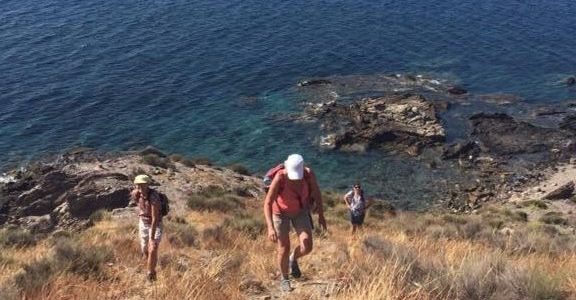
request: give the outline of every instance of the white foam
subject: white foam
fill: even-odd
[[[16,182],[16,180],[13,176],[7,175],[5,173],[0,176],[0,183],[7,183]]]

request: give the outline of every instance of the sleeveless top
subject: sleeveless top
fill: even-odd
[[[287,215],[297,215],[301,210],[310,208],[310,196],[311,192],[309,188],[309,175],[307,170],[305,170],[303,179],[300,187],[299,188],[294,184],[290,184],[285,170],[277,172],[281,177],[277,200],[273,202],[272,208],[273,214],[280,215],[280,214]]]

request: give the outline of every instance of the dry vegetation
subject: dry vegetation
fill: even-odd
[[[187,212],[179,216],[171,215],[165,222],[165,237],[161,246],[158,283],[152,284],[145,281],[145,269],[138,250],[136,219],[118,218],[100,212],[93,217],[94,226],[83,233],[58,232],[48,237],[35,237],[26,232],[9,230],[0,231],[0,299],[163,299],[261,299],[283,297],[290,299],[482,299],[568,299],[576,297],[576,239],[568,222],[553,213],[542,219],[529,220],[520,208],[487,207],[473,215],[455,215],[439,213],[390,213],[383,204],[374,208],[368,217],[365,232],[354,238],[350,237],[344,208],[336,194],[325,193],[329,234],[316,234],[314,253],[300,262],[305,278],[292,281],[296,289],[287,297],[278,291],[274,246],[264,238],[265,229],[260,210],[260,200],[238,198],[218,189],[209,189],[191,198]],[[542,203],[529,203],[528,208],[540,209]]]

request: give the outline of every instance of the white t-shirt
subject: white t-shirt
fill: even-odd
[[[365,201],[364,197],[359,195],[355,195],[353,190],[350,190],[345,196],[348,200],[350,204],[352,214],[360,214],[364,213],[365,205]]]

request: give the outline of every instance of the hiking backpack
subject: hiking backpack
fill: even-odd
[[[166,216],[169,212],[170,210],[168,197],[163,193],[159,191],[155,190],[150,190],[152,191],[156,193],[157,193],[159,200],[160,198],[161,206],[161,210],[160,212],[162,217]]]

